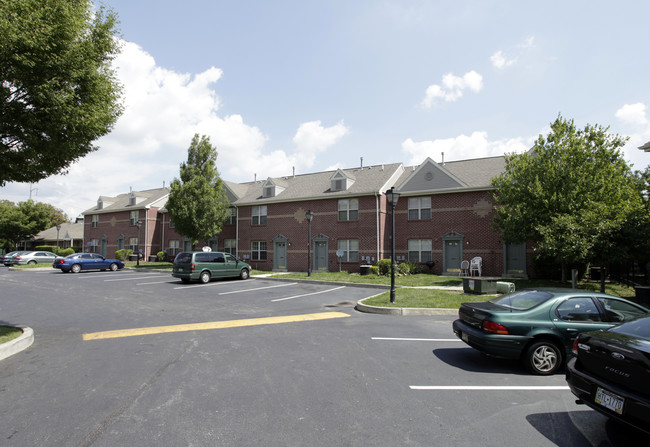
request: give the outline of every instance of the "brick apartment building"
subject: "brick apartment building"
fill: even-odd
[[[395,212],[395,244],[397,261],[436,262],[431,271],[438,274],[459,274],[461,261],[481,256],[483,276],[527,276],[530,267],[525,244],[504,245],[492,227],[493,208],[491,178],[500,174],[505,166],[504,156],[440,163],[427,158],[420,166],[406,167],[398,163],[289,176],[244,183],[223,182],[231,205],[231,215],[220,234],[199,243],[196,249],[208,244],[213,250],[230,252],[252,264],[255,269],[270,270],[306,271],[310,252],[312,271],[358,271],[361,264],[372,264],[391,255],[391,208],[384,194],[392,187],[401,194]],[[173,255],[182,250],[192,250],[191,242],[176,233],[165,207],[169,189],[134,191],[114,197],[100,197],[96,206],[84,212],[84,245],[89,250],[112,256],[120,248],[141,249],[146,259],[160,251]],[[311,223],[311,246],[307,246],[310,229],[306,214],[309,210],[314,214]]]

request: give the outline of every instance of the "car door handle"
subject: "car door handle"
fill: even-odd
[[[577,332],[577,329],[571,328],[567,328],[567,330],[566,328],[567,332]]]

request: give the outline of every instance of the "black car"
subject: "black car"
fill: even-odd
[[[581,334],[575,341],[573,350],[574,356],[567,364],[566,379],[572,392],[583,403],[595,410],[615,420],[629,424],[650,435],[650,316],[643,316],[607,330]]]

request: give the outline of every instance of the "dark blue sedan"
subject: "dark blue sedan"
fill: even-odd
[[[53,264],[53,268],[57,268],[66,273],[71,272],[78,273],[83,270],[99,270],[103,271],[107,270],[116,271],[125,267],[122,261],[114,259],[109,259],[95,253],[75,253],[63,258],[57,258]]]

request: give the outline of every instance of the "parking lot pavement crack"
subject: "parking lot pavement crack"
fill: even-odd
[[[120,416],[133,406],[146,391],[168,370],[168,368],[178,362],[182,357],[193,349],[197,345],[197,341],[189,341],[181,351],[173,356],[166,362],[147,380],[127,399],[113,412],[107,417],[77,445],[79,447],[90,447],[105,433],[110,426],[118,420]]]

